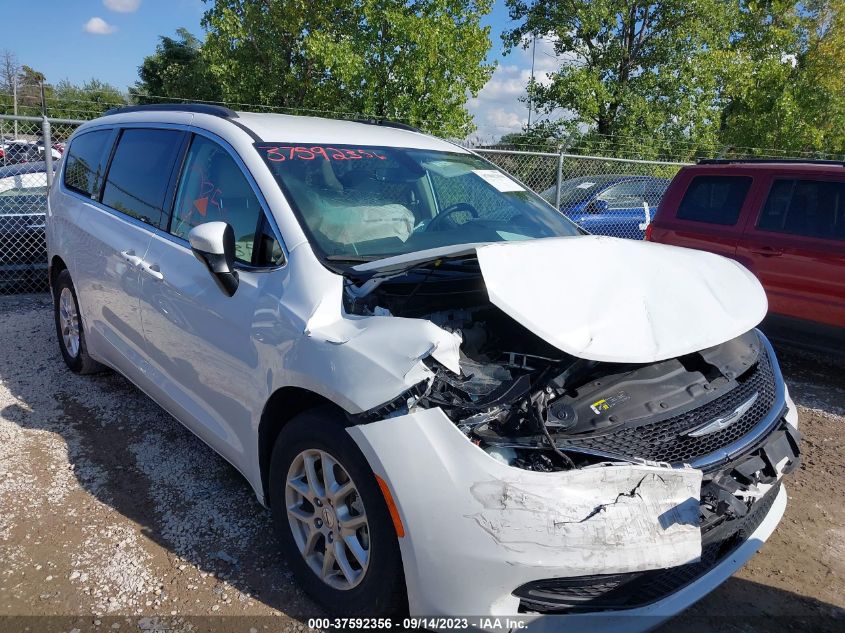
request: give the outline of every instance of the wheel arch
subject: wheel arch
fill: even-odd
[[[269,473],[273,449],[279,434],[287,423],[304,411],[322,406],[329,406],[344,414],[344,410],[338,405],[322,395],[304,388],[295,386],[286,386],[278,389],[273,393],[266,403],[260,419],[258,431],[258,447],[259,465],[264,503],[267,507],[271,507],[271,502],[269,490]]]

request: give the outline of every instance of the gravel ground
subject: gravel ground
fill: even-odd
[[[265,630],[299,630],[319,611],[297,588],[275,545],[268,514],[236,471],[121,377],[114,374],[80,377],[67,371],[58,352],[49,301],[46,296],[0,297],[0,617],[0,631],[29,629],[74,632],[86,630],[232,630],[256,633]],[[783,350],[780,354],[792,394],[799,406],[805,453],[804,466],[789,480],[790,505],[779,529],[756,557],[722,587],[663,629],[700,631],[845,630],[845,373],[842,366],[822,364],[818,359]]]

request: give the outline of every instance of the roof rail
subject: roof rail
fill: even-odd
[[[224,118],[239,118],[236,112],[223,106],[217,105],[197,103],[171,104],[173,103],[156,103],[154,104],[148,104],[120,107],[111,109],[104,113],[104,116],[134,112],[147,112],[164,111],[185,112],[200,113],[207,114]]]
[[[385,127],[389,127],[399,129],[416,132],[422,132],[419,128],[404,123],[386,119],[366,118],[354,119],[354,122],[373,125],[377,125]]]
[[[841,161],[814,159],[802,159],[798,158],[788,159],[770,159],[755,158],[751,159],[699,159],[696,164],[709,165],[732,164],[793,164],[797,163],[802,164],[813,164],[822,165],[841,166],[845,167],[845,161]]]

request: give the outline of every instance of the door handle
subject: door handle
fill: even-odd
[[[164,281],[164,276],[157,264],[150,264],[146,262],[142,261],[140,265],[142,270],[149,275],[159,281]]]
[[[759,255],[765,257],[775,257],[783,255],[783,251],[772,247],[762,247],[758,248],[750,248],[750,252],[755,255]]]
[[[136,256],[134,250],[128,250],[121,252],[121,254],[126,262],[135,267],[137,267],[143,261],[141,257]]]

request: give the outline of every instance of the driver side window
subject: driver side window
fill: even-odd
[[[252,264],[255,236],[259,221],[263,216],[263,210],[248,181],[229,153],[216,143],[202,136],[196,135],[193,139],[185,160],[177,191],[170,230],[173,235],[186,240],[191,229],[206,222],[223,220],[232,226],[235,234],[237,260]]]

